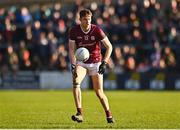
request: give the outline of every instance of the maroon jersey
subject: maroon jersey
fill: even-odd
[[[100,41],[104,39],[106,36],[104,32],[97,26],[92,24],[90,30],[86,32],[83,32],[83,31],[80,26],[81,25],[77,25],[71,29],[69,35],[69,39],[75,42],[77,48],[84,47],[88,49],[90,53],[90,58],[84,63],[97,63],[101,61],[101,45]]]

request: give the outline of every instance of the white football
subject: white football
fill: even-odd
[[[84,62],[88,60],[90,55],[88,49],[84,48],[85,47],[81,47],[77,49],[75,53],[76,60],[79,61]]]

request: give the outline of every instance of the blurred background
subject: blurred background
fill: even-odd
[[[116,89],[130,89],[172,90],[180,90],[180,4],[180,0],[100,0],[98,1],[92,0],[10,0],[0,0],[0,89],[50,89],[71,88],[72,84],[71,84],[70,61],[69,63],[67,44],[68,46],[68,32],[71,27],[79,23],[77,12],[83,8],[89,8],[93,13],[92,23],[101,27],[109,38],[113,46],[113,52],[108,64],[108,69],[104,77],[104,87],[109,90]],[[87,76],[82,84],[82,88],[87,89],[92,88],[91,81]],[[101,51],[104,52],[104,47]]]

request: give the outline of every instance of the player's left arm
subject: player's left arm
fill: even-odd
[[[104,61],[107,63],[111,55],[112,51],[112,45],[107,36],[102,40],[101,41],[105,47],[106,49],[106,50],[103,60]]]
[[[107,63],[109,59],[112,52],[112,45],[107,37],[107,36],[102,40],[101,41],[105,47],[106,49],[105,55],[101,64],[99,67],[99,69],[98,73],[100,74],[104,74],[106,69]]]

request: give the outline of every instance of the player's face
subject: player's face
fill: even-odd
[[[86,29],[89,29],[91,24],[91,15],[87,15],[85,16],[81,18],[80,17],[81,25],[82,27]]]

